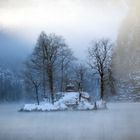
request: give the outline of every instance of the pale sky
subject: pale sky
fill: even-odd
[[[47,33],[55,33],[61,35],[65,38],[67,43],[73,50],[78,57],[82,57],[86,55],[84,52],[87,48],[92,40],[99,38],[105,37],[113,39],[116,39],[118,31],[122,21],[125,16],[127,11],[127,7],[123,1],[124,0],[0,0],[0,26],[5,29],[15,32],[21,36],[22,36],[34,43],[36,42],[36,38],[43,29]]]

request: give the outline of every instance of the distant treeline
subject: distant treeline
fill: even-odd
[[[6,69],[0,68],[0,100],[3,101],[16,101],[22,98],[22,81],[20,80],[19,79],[16,74],[15,74],[11,71],[8,69]]]

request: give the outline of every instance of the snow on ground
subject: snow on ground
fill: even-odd
[[[60,98],[57,102],[66,104],[67,105],[73,105],[77,103],[78,103],[79,97],[79,93],[77,92],[64,92],[66,93],[62,93],[62,98]]]
[[[63,110],[67,109],[67,106],[65,104],[61,104],[55,103],[54,105],[50,103],[47,103],[43,102],[39,105],[33,104],[26,104],[23,109],[25,111],[52,111]]]
[[[93,103],[88,100],[90,97],[88,93],[84,92],[82,92],[81,100],[79,102],[79,92],[67,92],[65,93],[61,93],[61,98],[58,100],[53,104],[49,103],[45,101],[40,103],[40,105],[34,104],[27,104],[21,109],[24,111],[57,111],[62,110],[60,111],[65,110],[93,110],[95,107],[95,103]],[[102,101],[97,101],[96,106],[97,104],[97,108],[102,108],[100,109],[106,108],[106,102]],[[59,92],[58,94],[60,94]]]
[[[78,104],[77,109],[82,110],[93,110],[94,109],[94,105],[89,102],[86,102],[82,101]]]
[[[100,100],[96,102],[97,109],[104,109],[108,106],[106,106],[106,102],[104,100]]]

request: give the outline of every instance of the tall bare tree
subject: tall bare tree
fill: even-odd
[[[54,34],[50,34],[48,35],[44,33],[46,32],[42,32],[39,37],[38,42],[37,49],[38,47],[41,51],[41,53],[43,68],[43,77],[45,77],[45,71],[47,75],[48,85],[48,86],[51,96],[51,100],[53,104],[54,102],[54,98],[55,82],[55,75],[57,70],[61,65],[60,66],[60,61],[63,55],[61,54],[65,52],[63,51],[66,46],[67,46],[65,43],[64,39],[60,36],[58,36]],[[45,80],[44,78],[43,82]]]
[[[79,63],[78,65],[77,63],[74,69],[75,75],[75,80],[77,88],[77,90],[79,93],[79,101],[81,101],[82,93],[85,87],[86,73],[87,71],[85,70],[87,70],[85,66],[83,64]]]
[[[35,60],[31,57],[29,59],[25,64],[26,68],[25,66],[24,75],[24,76],[26,84],[28,84],[28,86],[32,86],[30,87],[34,88],[36,99],[39,106],[39,88],[41,84],[40,75],[40,71],[38,65]]]
[[[60,87],[62,92],[64,89],[64,84],[66,73],[67,70],[70,65],[70,61],[71,63],[74,59],[72,51],[68,47],[66,44],[64,39],[60,36],[58,36],[54,34],[50,34],[48,35],[44,32],[42,32],[39,36],[37,43],[32,54],[32,59],[29,60],[34,64],[35,64],[36,68],[35,67],[33,68],[37,69],[40,75],[39,76],[43,78],[40,78],[40,82],[43,88],[44,98],[48,92],[47,96],[47,97],[51,99],[52,103],[54,103],[55,93],[55,92],[59,86]],[[58,84],[58,87],[57,86]],[[48,88],[48,91],[47,90]]]
[[[43,95],[44,98],[49,98],[49,95],[47,93],[47,72],[46,74],[47,64],[45,63],[45,59],[44,55],[45,57],[45,53],[44,46],[46,45],[46,41],[47,35],[46,36],[45,32],[42,32],[39,36],[35,47],[34,50],[33,54],[36,59],[36,61],[37,61],[41,62],[39,63],[40,67],[40,70],[42,74],[42,81]]]
[[[100,78],[100,99],[103,99],[104,95],[104,90],[105,88],[104,89],[105,84],[104,86],[105,80],[104,82],[105,78],[105,74],[108,70],[109,69],[111,64],[112,48],[112,42],[111,44],[110,40],[106,39],[103,39],[96,41],[92,43],[92,45],[88,50],[89,59],[89,63],[90,67],[94,70],[94,72],[99,74]]]
[[[48,36],[47,36],[46,40],[46,44],[44,45],[45,55],[44,53],[44,58],[47,64],[47,71],[49,84],[49,88],[50,90],[52,103],[54,103],[54,78],[55,72],[59,63],[59,58],[61,50],[65,45],[66,47],[66,45],[62,37],[58,36],[54,35],[56,34],[52,34]]]
[[[86,70],[86,68],[83,64],[79,63],[81,64],[77,64],[74,69],[75,73],[76,82],[78,91],[83,91],[84,90],[86,75],[87,68]]]
[[[62,48],[60,55],[60,76],[61,74],[60,80],[61,78],[60,84],[60,88],[61,92],[64,92],[66,83],[64,82],[66,82],[66,78],[68,73],[66,72],[68,72],[68,68],[72,66],[69,65],[72,65],[72,62],[77,59],[73,56],[73,53],[71,49],[69,48],[67,47],[69,46],[66,46]]]

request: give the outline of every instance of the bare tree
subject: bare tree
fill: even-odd
[[[95,74],[97,72],[99,74],[100,78],[100,98],[103,99],[104,95],[104,82],[105,74],[108,70],[110,67],[111,63],[112,47],[112,43],[111,45],[110,40],[106,39],[103,39],[96,41],[92,43],[92,46],[88,49],[89,59],[89,63],[90,67],[94,70]]]
[[[44,44],[45,55],[44,53],[44,58],[47,64],[47,71],[49,84],[49,88],[50,90],[52,103],[54,103],[54,76],[56,67],[58,63],[58,59],[61,47],[65,46],[65,44],[62,38],[58,36],[54,35],[56,34],[52,34],[48,36],[47,37],[45,46]]]
[[[83,64],[79,64],[77,65],[76,65],[74,69],[75,73],[75,78],[76,78],[75,82],[76,80],[77,89],[79,93],[79,101],[81,101],[82,92],[83,92],[85,86],[86,72],[87,69],[86,68]]]
[[[46,41],[47,35],[43,32],[40,34],[35,47],[34,50],[33,54],[36,59],[35,61],[39,61],[39,64],[40,70],[42,74],[42,83],[41,81],[42,85],[41,83],[43,90],[43,97],[45,98],[49,98],[49,95],[47,93],[47,72],[46,74],[47,64],[45,63],[45,59],[44,55],[45,57],[45,53],[44,46],[46,45]]]
[[[66,44],[64,39],[60,36],[58,36],[54,34],[50,34],[48,35],[44,32],[42,32],[39,37],[37,41],[37,43],[32,54],[32,59],[30,60],[35,67],[32,68],[35,68],[37,70],[40,78],[40,82],[43,88],[44,97],[46,97],[46,92],[48,88],[49,91],[47,97],[51,97],[50,98],[53,104],[54,103],[55,93],[58,87],[61,87],[61,91],[64,91],[64,86],[66,74],[67,70],[70,65],[70,64],[74,59],[72,51],[68,47]]]
[[[66,80],[67,74],[69,66],[70,68],[71,66],[73,61],[77,59],[73,56],[73,54],[72,50],[67,47],[69,46],[66,46],[62,48],[60,55],[60,76],[61,74],[60,88],[61,92],[64,92],[65,87],[66,83],[65,84]]]
[[[41,84],[40,75],[40,70],[39,72],[38,67],[34,60],[30,58],[25,64],[26,68],[25,67],[24,75],[25,81],[28,85],[29,86],[33,87],[33,88],[35,92],[36,98],[38,104],[39,106],[39,88]]]
[[[79,64],[77,65],[76,65],[74,69],[75,73],[75,75],[77,86],[78,91],[83,91],[84,89],[85,82],[84,84],[85,81],[86,73],[87,68],[86,70],[86,68],[83,64]]]
[[[58,70],[58,65],[60,68],[60,58],[62,55],[62,51],[65,46],[66,48],[66,46],[64,39],[60,36],[56,36],[58,35],[52,34],[48,35],[43,32],[42,32],[38,40],[38,46],[42,51],[42,53],[43,57],[42,55],[43,66],[44,64],[43,69],[45,69],[45,71],[43,73],[46,71],[49,89],[51,96],[51,100],[53,104],[54,102],[54,94],[55,80],[55,76],[57,68]]]
[[[47,87],[49,90],[48,94],[49,93],[50,93],[48,96],[50,95],[52,103],[54,103],[54,97],[56,86],[56,81],[58,81],[57,76],[59,74],[61,78],[61,90],[65,89],[64,88],[64,78],[66,70],[68,67],[68,66],[73,59],[73,54],[66,44],[64,39],[60,36],[58,36],[54,34],[50,34],[48,35],[44,32],[42,32],[39,37],[36,44],[33,54],[32,53],[34,59],[31,61],[35,63],[38,68],[38,69],[42,75],[41,85],[43,86],[43,90],[44,96],[45,98]],[[61,71],[61,75],[60,73]]]

